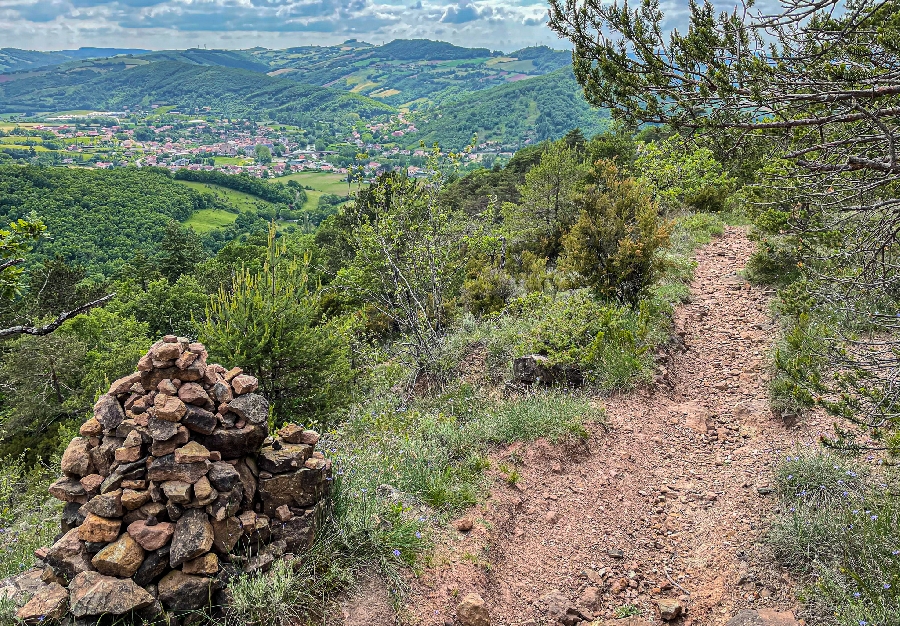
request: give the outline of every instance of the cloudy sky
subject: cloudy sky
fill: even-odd
[[[528,45],[545,44],[558,48],[566,47],[546,25],[547,0],[0,0],[0,46],[45,50],[92,46],[161,49],[183,48],[206,45],[211,48],[283,47],[339,43],[351,37],[377,44],[397,38],[427,37],[464,45],[511,51]],[[662,3],[667,14],[683,14],[687,1],[667,0]]]

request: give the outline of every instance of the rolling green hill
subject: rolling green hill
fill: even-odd
[[[479,142],[496,141],[505,146],[521,146],[527,143],[560,137],[577,126],[588,136],[604,131],[608,124],[608,114],[593,108],[586,102],[571,70],[563,69],[541,77],[532,78],[468,95],[421,113],[416,121],[420,132],[413,136],[417,141],[423,141],[428,145],[436,141],[444,148],[461,149],[469,143],[473,133],[478,133]]]
[[[283,123],[295,123],[324,116],[334,118],[353,113],[365,118],[392,112],[393,108],[388,105],[353,93],[302,84],[247,70],[215,66],[203,66],[170,61],[151,62],[141,59],[130,60],[119,58],[100,64],[72,66],[64,65],[42,73],[0,84],[0,112],[51,111],[80,109],[115,110],[125,107],[146,109],[155,103],[175,105],[187,111],[208,109],[214,112],[231,117],[257,118],[266,116]]]

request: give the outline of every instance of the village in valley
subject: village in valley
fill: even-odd
[[[359,120],[342,128],[324,122],[309,129],[276,123],[217,117],[203,111],[184,113],[171,107],[155,106],[151,113],[120,111],[83,111],[0,121],[0,160],[5,155],[19,161],[106,169],[125,166],[217,171],[229,174],[245,174],[259,178],[274,178],[310,171],[355,176],[367,180],[385,171],[404,170],[413,178],[422,175],[429,148],[415,141],[416,125],[402,113],[374,121]],[[485,167],[508,160],[513,151],[488,140],[464,155],[464,166]]]

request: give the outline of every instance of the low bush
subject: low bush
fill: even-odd
[[[896,544],[900,526],[900,507],[892,493],[894,489],[892,472],[880,467],[869,475],[867,468],[830,453],[805,451],[791,455],[778,466],[776,481],[780,504],[778,513],[768,535],[768,541],[778,559],[806,584],[800,598],[806,606],[809,623],[839,626],[885,626],[900,623],[900,547]]]

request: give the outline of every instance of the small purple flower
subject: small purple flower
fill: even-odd
[[[416,531],[415,536],[418,540],[419,539],[422,537],[421,532]]]
[[[890,589],[890,584],[888,583],[884,583],[884,588],[885,590]]]
[[[395,557],[400,557],[401,554],[399,550],[394,548],[393,553]]]
[[[854,592],[853,595],[855,598],[859,598],[861,596],[860,592]]]

